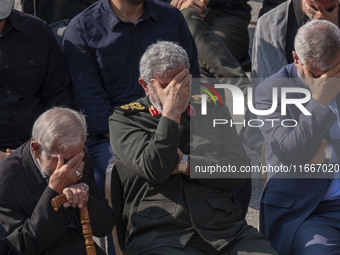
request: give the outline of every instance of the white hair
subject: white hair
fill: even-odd
[[[149,46],[143,55],[140,61],[139,69],[140,73],[140,77],[146,82],[150,85],[150,80],[156,76],[160,78],[165,78],[168,73],[181,68],[190,68],[189,59],[187,53],[182,47],[177,44],[173,42],[165,41],[159,41]]]
[[[314,20],[301,26],[297,32],[294,43],[295,51],[300,60],[303,65],[307,65],[313,63],[319,70],[326,71],[332,68],[333,61],[337,56],[337,52],[339,52],[340,46],[340,31],[338,27],[334,24],[326,20]]]
[[[86,123],[84,115],[74,110],[67,108],[59,107],[55,107],[43,113],[35,122],[33,126],[32,135],[32,140],[38,142],[41,147],[41,151],[45,152],[48,154],[54,152],[60,152],[71,146],[77,146],[84,143],[86,139],[87,133]]]

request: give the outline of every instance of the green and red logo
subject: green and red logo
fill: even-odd
[[[211,86],[207,84],[203,83],[201,83],[201,91],[203,91],[207,94],[201,94],[201,98],[202,102],[201,107],[202,115],[206,115],[207,113],[207,101],[210,100],[208,101],[212,100],[214,103],[216,108],[217,104],[218,106],[217,99],[222,107],[222,105],[223,105],[220,97],[216,90]],[[211,97],[207,100],[207,99],[207,95],[208,95]]]

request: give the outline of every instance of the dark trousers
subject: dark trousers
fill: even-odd
[[[95,168],[94,169],[94,174],[96,183],[98,190],[103,197],[105,197],[105,184],[106,170],[109,164],[113,162],[114,160],[114,156],[112,152],[110,144],[109,139],[104,139],[96,143],[89,146],[88,145],[88,150],[93,160]]]
[[[207,78],[215,78],[219,80],[219,82],[231,84],[229,79],[234,78],[233,83],[237,78],[237,84],[232,84],[238,86],[242,89],[248,86],[249,82],[245,73],[240,64],[240,62],[249,58],[248,51],[249,44],[248,27],[248,22],[236,16],[226,14],[222,14],[211,8],[204,20],[200,16],[194,9],[186,8],[181,10],[185,18],[198,50],[198,56],[200,67],[201,76]]]
[[[271,247],[269,242],[254,228],[250,226],[245,225],[239,235],[224,248],[220,251],[217,251],[200,237],[198,234],[194,234],[184,248],[168,247],[160,247],[144,253],[141,255],[208,255],[266,255],[273,254],[277,255],[278,253]]]
[[[292,254],[299,255],[328,255],[332,254],[333,255],[340,254],[340,200],[334,200],[320,203],[314,212],[308,218],[298,229],[294,237],[294,240],[292,248]]]
[[[109,139],[103,139],[103,140],[99,142],[88,147],[88,150],[93,160],[95,168],[94,169],[94,174],[97,187],[99,192],[102,196],[103,197],[105,197],[105,184],[106,170],[109,164],[113,162],[114,158],[114,156],[112,152],[110,144]],[[108,255],[113,255],[115,254],[114,245],[112,240],[112,236],[110,233],[108,236]]]

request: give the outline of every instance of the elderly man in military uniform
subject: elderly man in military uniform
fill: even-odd
[[[201,148],[199,142],[190,141],[190,118],[194,114],[201,117],[197,104],[189,107],[191,80],[188,57],[184,49],[175,43],[162,41],[149,46],[140,61],[140,75],[139,82],[144,89],[147,96],[129,104],[118,107],[110,118],[110,134],[111,144],[116,157],[116,166],[124,191],[124,203],[123,219],[127,226],[125,243],[128,254],[269,254],[277,254],[260,233],[254,228],[246,224],[245,220],[240,217],[242,210],[234,198],[233,189],[244,184],[244,179],[190,179],[189,165],[194,161],[201,162],[211,160],[194,154]],[[218,162],[239,167],[249,163],[235,129],[230,127],[224,127],[224,141],[217,145],[223,149],[223,155],[218,155]],[[222,109],[230,116],[226,108]],[[200,141],[197,136],[194,140]]]

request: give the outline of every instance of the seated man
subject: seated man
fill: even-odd
[[[189,70],[188,56],[184,49],[175,43],[162,41],[150,46],[140,60],[140,76],[139,81],[147,96],[129,104],[118,107],[110,118],[110,132],[111,144],[116,157],[117,171],[123,187],[125,201],[123,219],[127,225],[126,246],[128,254],[253,254],[277,254],[255,228],[247,225],[241,217],[241,209],[234,197],[233,190],[244,183],[244,179],[190,179],[189,165],[191,160],[210,161],[190,153],[190,147],[195,147],[195,151],[201,151],[205,144],[204,140],[195,135],[198,144],[190,145],[190,113],[195,112],[191,107],[187,108],[190,96],[191,77]],[[235,129],[227,126],[223,128],[223,139],[217,146],[222,148],[218,163],[230,164],[238,168],[249,163]],[[223,110],[226,116],[230,116],[226,108],[218,108]],[[201,116],[197,106],[196,114]]]
[[[64,32],[69,22],[72,18],[98,0],[23,0],[22,3],[22,8],[23,12],[31,14],[36,16],[46,21],[49,25],[60,47],[62,46],[62,43]]]
[[[288,0],[270,11],[260,18],[257,24],[253,42],[252,63],[252,78],[258,78],[262,79],[270,76],[279,71],[283,66],[293,62],[292,54],[291,54],[294,49],[294,39],[298,28],[310,20],[321,19],[329,20],[330,21],[337,25],[339,24],[339,4],[337,0]]]
[[[111,232],[114,224],[114,218],[113,213],[107,202],[98,195],[93,174],[93,165],[83,150],[86,137],[86,123],[83,115],[73,110],[66,108],[54,108],[42,114],[34,123],[31,140],[24,144],[0,163],[0,220],[2,228],[0,240],[6,239],[8,246],[8,254],[59,254],[82,255],[86,253],[86,248],[76,207],[82,208],[87,202],[93,234],[100,237],[104,236]],[[66,195],[68,201],[57,212],[52,209],[51,199],[62,193]],[[98,254],[105,254],[100,248],[96,246]]]
[[[240,64],[249,61],[249,69],[250,67],[250,62],[248,50],[249,46],[248,26],[249,24],[251,7],[247,4],[248,0],[237,1],[221,0],[189,0],[185,1],[179,0],[172,0],[170,4],[180,9],[187,23],[198,50],[198,57],[201,77],[208,78],[216,78],[212,83],[220,83],[237,85],[246,94],[246,89],[250,83],[246,74]],[[251,196],[252,184],[250,178],[245,184],[236,191],[237,199],[241,205],[243,210],[242,216],[245,217],[247,212]],[[224,95],[228,91],[224,91],[222,98],[223,98],[227,105],[231,100],[228,94]]]
[[[199,77],[199,72],[196,47],[183,17],[179,10],[157,0],[100,0],[71,20],[65,32],[63,49],[72,80],[72,87],[77,107],[83,111],[87,118],[89,130],[89,136],[87,140],[87,146],[95,164],[95,175],[97,186],[104,196],[105,178],[107,166],[114,160],[110,145],[108,119],[112,114],[114,107],[125,104],[144,96],[144,92],[138,83],[138,64],[142,54],[149,45],[159,40],[175,41],[184,47],[190,56],[191,70],[194,76]]]
[[[339,122],[340,62],[340,29],[330,21],[316,20],[303,25],[298,31],[295,40],[295,52],[293,52],[294,63],[286,66],[259,85],[256,91],[256,109],[265,110],[271,108],[273,100],[272,92],[273,88],[278,89],[277,108],[272,114],[258,117],[266,123],[260,128],[265,139],[266,156],[267,166],[286,166],[293,170],[289,173],[277,173],[268,180],[261,199],[260,220],[260,230],[271,242],[274,248],[281,254],[311,255],[316,254],[338,254],[340,250],[340,179],[331,177],[338,177],[332,167],[339,167],[340,152],[339,148],[340,128]],[[298,89],[304,93],[289,93],[285,96],[288,100],[280,97],[284,87],[286,91]],[[281,103],[290,101],[295,100],[296,104],[288,104],[285,109],[281,108]],[[305,97],[309,89],[311,97],[307,103]],[[314,169],[323,166],[322,171]],[[286,177],[285,179],[274,177]],[[286,109],[286,113],[281,112]]]
[[[337,0],[287,0],[261,17],[258,21],[254,35],[252,57],[252,85],[255,89],[260,82],[279,71],[283,67],[289,63],[293,63],[292,52],[294,49],[294,39],[298,28],[310,20],[321,19],[329,20],[337,25],[340,17],[339,12],[339,4]],[[247,127],[243,130],[244,139],[249,147],[259,151],[263,144],[263,137],[258,129],[259,128]],[[249,119],[256,118],[254,115],[250,114]]]
[[[23,144],[30,138],[33,124],[36,119],[45,111],[54,106],[72,106],[72,100],[69,76],[65,65],[63,56],[47,24],[39,19],[13,9],[14,0],[0,0],[0,114],[0,161],[7,156],[10,152]]]
[[[184,16],[198,49],[198,55],[201,77],[216,78],[221,83],[230,83],[232,78],[233,83],[243,89],[249,86],[249,81],[245,72],[242,68],[240,63],[250,61],[248,51],[249,45],[248,26],[251,17],[250,15],[251,7],[247,4],[248,0],[237,1],[221,0],[188,0],[186,1],[172,0],[171,4],[181,10]]]
[[[46,21],[46,22],[51,23],[63,20],[67,20],[72,19],[76,15],[88,7],[92,4],[98,0],[75,0],[77,1],[69,0],[25,0],[22,4],[24,12],[34,15]]]

